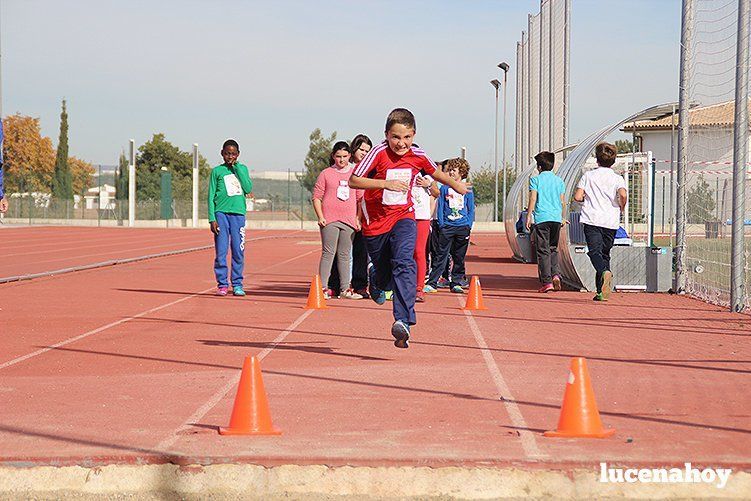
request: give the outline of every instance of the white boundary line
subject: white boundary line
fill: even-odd
[[[540,458],[545,456],[539,448],[533,433],[527,429],[529,428],[522,414],[508,385],[502,375],[499,368],[492,355],[477,323],[471,312],[467,310],[462,310],[472,331],[475,338],[476,342],[482,353],[484,360],[499,393],[503,400],[504,405],[514,426],[518,428],[519,435],[521,439],[521,443],[526,455],[530,458]],[[458,298],[460,305],[462,304],[462,298]]]
[[[213,244],[209,245],[178,250],[164,252],[128,258],[122,258],[103,262],[79,265],[67,268],[25,275],[8,277],[0,277],[0,284],[14,282],[22,281],[51,276],[55,276],[75,272],[117,265],[128,264],[140,261],[177,255],[192,252],[206,250],[213,248]],[[300,231],[298,230],[289,235],[281,235],[263,236],[252,238],[247,241],[251,242],[271,239],[290,238]],[[146,248],[138,248],[137,250],[142,250]],[[46,261],[53,262],[58,260]]]
[[[237,385],[242,374],[238,371],[234,371],[237,372],[216,392],[181,425],[170,433],[170,435],[155,446],[155,450],[164,450],[172,446],[178,441],[180,437],[179,433],[190,428],[191,424],[200,420],[220,402]],[[272,341],[270,346],[261,351],[256,357],[259,361],[272,352],[275,347],[281,342],[291,333],[306,319],[316,310],[306,310],[283,332]]]
[[[0,364],[0,370],[10,367],[24,361],[55,349],[72,343],[106,330],[157,311],[170,307],[214,289],[213,286],[204,290],[190,294],[190,295],[179,299],[150,309],[97,328],[76,336],[35,351]],[[255,272],[256,273],[261,273],[273,268],[290,262],[318,251],[312,250],[281,262],[273,264]]]

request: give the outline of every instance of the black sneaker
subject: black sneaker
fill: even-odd
[[[395,339],[394,345],[399,348],[406,348],[410,347],[408,343],[410,335],[410,329],[409,325],[399,319],[393,323],[391,330],[391,334]]]
[[[379,289],[376,287],[374,266],[371,263],[368,268],[369,283],[368,286],[368,294],[370,297],[376,304],[381,305],[386,302],[386,296],[384,291]]]

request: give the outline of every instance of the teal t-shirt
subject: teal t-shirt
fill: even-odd
[[[535,223],[552,222],[561,222],[562,212],[561,195],[565,194],[565,185],[561,178],[556,175],[551,171],[545,171],[534,177],[530,178],[530,191],[537,191],[537,200],[533,214]]]

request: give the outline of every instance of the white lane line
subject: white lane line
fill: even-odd
[[[500,396],[503,397],[503,402],[513,424],[517,428],[525,454],[530,458],[540,458],[545,456],[540,450],[535,439],[534,433],[530,431],[528,426],[518,406],[512,393],[492,355],[471,311],[463,310],[466,318],[475,338],[477,344],[480,349],[487,367],[498,391]],[[462,304],[462,298],[458,298],[460,304]]]
[[[4,369],[63,346],[67,345],[111,328],[152,313],[175,305],[197,296],[204,294],[214,289],[213,286],[204,290],[193,293],[187,296],[122,319],[97,328],[76,336],[35,351],[0,364],[0,370]],[[283,265],[306,256],[315,252],[315,249],[281,262],[273,264],[255,272],[256,273],[262,273],[275,267]]]
[[[241,375],[239,371],[235,371],[234,375],[200,407],[181,425],[170,433],[170,435],[155,446],[155,450],[165,450],[171,447],[179,440],[181,432],[191,428],[191,425],[198,422],[222,400],[223,400],[228,393],[237,387]],[[284,331],[272,341],[270,346],[261,351],[256,357],[260,360],[272,352],[274,348],[299,326],[302,322],[316,310],[306,310]]]
[[[160,310],[180,303],[213,289],[213,287],[203,291],[197,292],[190,295],[171,302],[142,312],[134,315],[108,324],[79,335],[54,344],[50,346],[43,348],[0,364],[0,370],[1,370],[55,349],[72,343],[111,328]]]
[[[12,282],[16,282],[51,276],[57,276],[70,273],[117,265],[128,264],[140,261],[171,256],[198,251],[211,249],[215,246],[212,244],[203,246],[164,252],[127,258],[122,258],[96,263],[78,265],[66,268],[24,275],[7,277],[0,277],[0,284]],[[256,237],[248,240],[249,242],[281,238],[289,238],[297,232],[294,232],[289,235]],[[63,261],[68,259],[63,259],[48,261],[37,261],[36,264],[43,262]],[[75,256],[78,257],[88,257],[101,254]],[[147,248],[138,248],[130,250],[143,250]],[[8,265],[12,268],[13,265]]]

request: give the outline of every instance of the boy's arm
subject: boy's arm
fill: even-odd
[[[585,187],[587,184],[587,173],[585,173],[580,180],[575,190],[573,197],[574,201],[579,202],[584,202],[585,198]]]
[[[525,224],[526,229],[530,230],[532,223],[533,213],[536,206],[537,192],[536,190],[529,190],[529,202],[528,206],[526,219]]]
[[[216,180],[213,170],[210,174],[208,194],[208,215],[210,227],[211,232],[215,235],[218,235],[220,231],[218,224],[216,220],[215,209],[215,202]]]
[[[468,190],[467,187],[467,183],[461,181],[457,181],[452,178],[447,174],[437,169],[432,175],[433,178],[443,184],[451,187],[458,193],[462,195],[466,194]]]
[[[356,218],[356,225],[357,223],[356,231],[360,231],[362,228],[363,211],[362,210],[362,203],[360,203],[360,199],[358,199],[356,206],[357,207]]]
[[[313,204],[314,210],[318,219],[318,225],[321,227],[325,227],[327,223],[324,217],[322,209],[322,203],[321,199],[317,198],[313,198]]]
[[[566,212],[566,207],[565,194],[561,192],[560,199],[562,208],[561,219],[563,225],[564,225],[568,224],[568,220],[565,218]]]
[[[253,184],[249,176],[248,170],[246,166],[242,164],[235,164],[235,172],[239,180],[245,196],[250,193],[251,193]]]
[[[208,200],[208,216],[209,222],[216,222],[215,211],[215,201],[214,199],[216,187],[216,182],[215,177],[213,171],[212,171],[209,177]]]
[[[362,177],[352,174],[349,180],[349,187],[356,189],[383,189],[391,191],[405,192],[409,190],[409,185],[403,181],[397,180],[390,180],[374,179],[366,177]]]
[[[438,197],[440,193],[440,189],[437,182],[435,181],[434,181],[430,183],[429,189],[430,195],[434,198],[438,198]]]
[[[625,188],[619,188],[617,192],[617,196],[619,205],[622,212],[624,211],[627,203],[628,197],[627,192]]]
[[[474,194],[471,189],[465,196],[465,204],[467,207],[467,214],[469,221],[469,226],[472,227],[475,217],[475,207]]]

